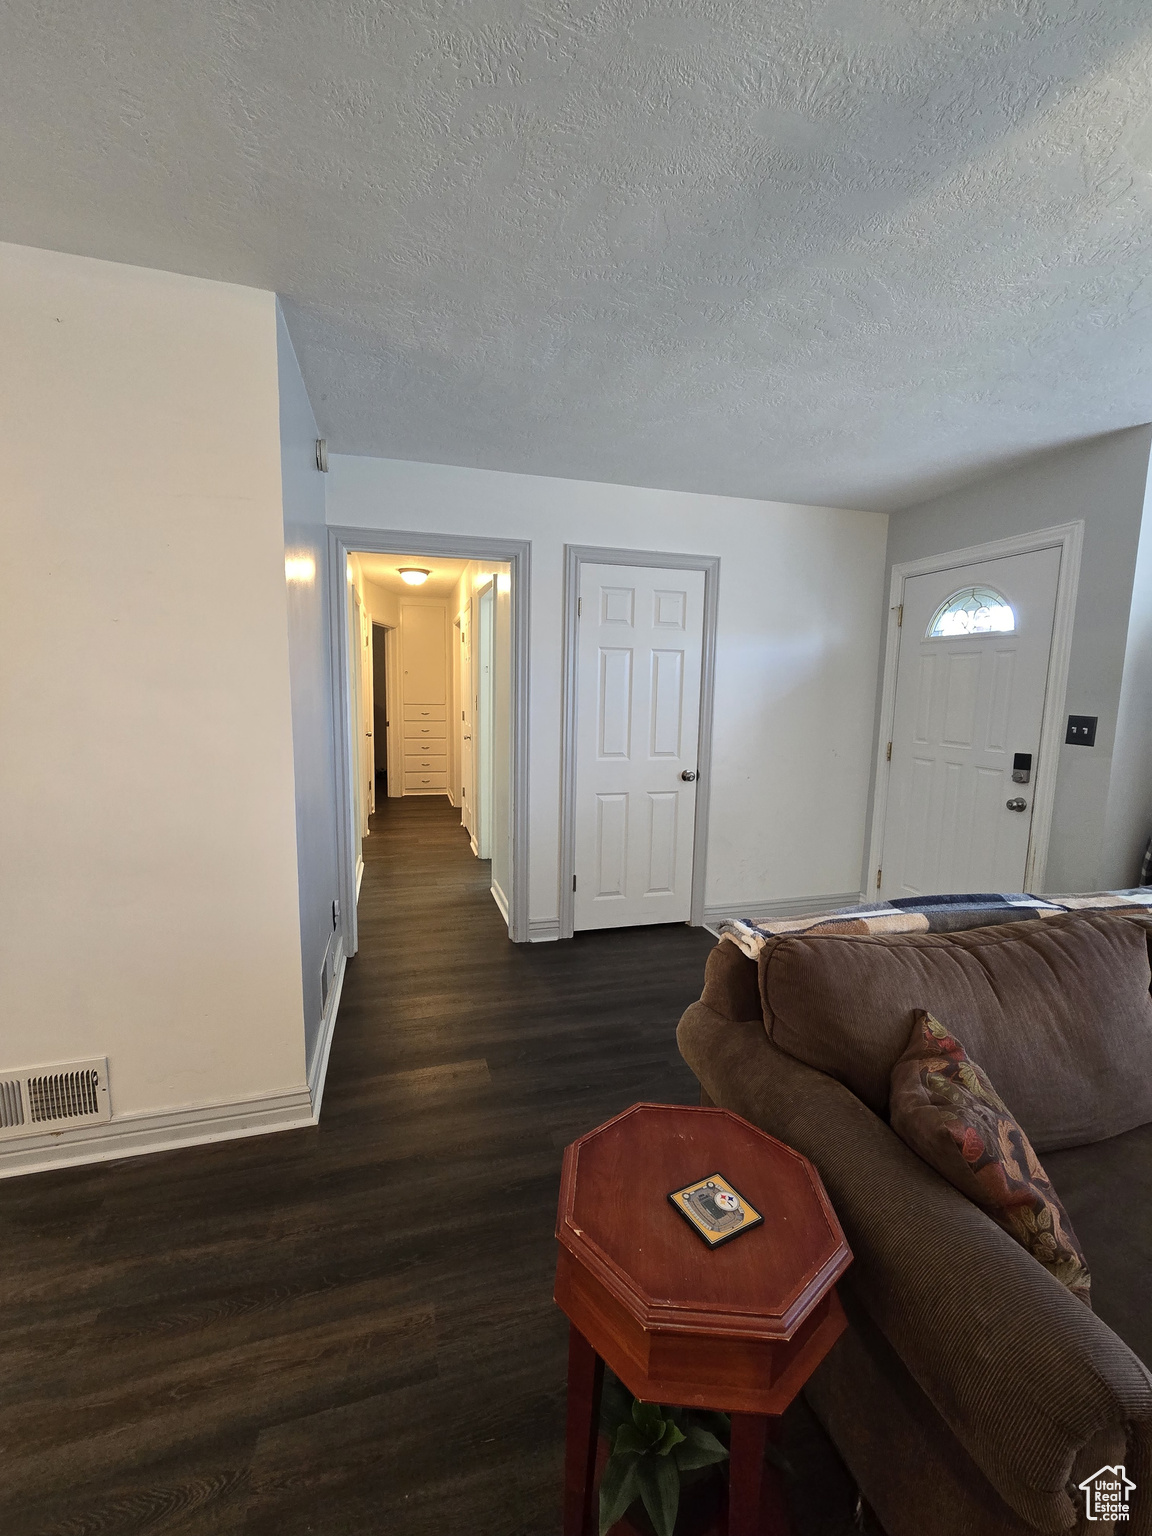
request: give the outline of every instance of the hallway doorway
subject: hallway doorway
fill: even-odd
[[[448,803],[470,854],[487,862],[490,893],[513,937],[526,936],[526,877],[520,876],[520,906],[517,902],[518,866],[526,856],[525,796],[516,793],[526,771],[526,631],[518,597],[517,566],[527,557],[513,547],[507,560],[423,548],[415,539],[384,547],[384,539],[333,534],[334,571],[342,575],[336,604],[344,607],[350,641],[339,693],[342,784],[346,799],[342,861],[351,871],[346,942],[356,945],[356,908],[374,811],[389,801],[425,799]]]

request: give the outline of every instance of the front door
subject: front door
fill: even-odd
[[[575,930],[689,920],[691,901],[703,619],[704,574],[698,571],[589,564],[581,566],[578,642],[575,864]]]
[[[889,784],[879,890],[886,898],[968,892],[1020,892],[1024,885],[1061,551],[1054,547],[908,578],[904,587]]]

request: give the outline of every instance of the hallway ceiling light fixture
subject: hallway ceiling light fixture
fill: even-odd
[[[431,573],[428,569],[420,568],[399,568],[399,575],[404,582],[413,586],[419,586],[424,584]]]

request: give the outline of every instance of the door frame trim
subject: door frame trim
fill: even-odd
[[[328,549],[334,726],[337,761],[338,867],[345,954],[355,954],[358,943],[355,870],[355,834],[350,740],[352,707],[348,674],[337,640],[347,627],[347,556],[352,553],[423,553],[459,559],[508,563],[511,574],[511,694],[510,829],[511,833],[512,907],[509,916],[509,937],[517,943],[529,940],[529,745],[528,732],[531,541],[395,529],[328,526]]]
[[[698,782],[708,785],[708,793],[697,796],[694,828],[690,918],[691,926],[704,925],[706,866],[711,788],[711,769],[720,556],[568,544],[564,546],[561,737],[561,795],[559,893],[559,939],[574,937],[574,895],[572,884],[575,872],[577,687],[577,618],[581,568],[588,563],[704,572],[704,592],[697,764]]]
[[[484,647],[489,653],[489,659],[494,661],[496,646],[497,590],[495,580],[491,578],[472,591],[476,609],[476,635],[470,670],[475,680],[476,703],[473,716],[473,778],[476,822],[473,838],[478,858],[490,860],[494,817],[493,781],[495,777],[494,761],[485,762],[485,758],[492,758],[495,707],[491,684],[488,689],[486,730],[480,734],[481,705],[479,701],[483,691],[481,671],[484,631],[483,600],[487,594],[491,599],[489,622],[491,632]],[[498,907],[505,911],[504,894],[493,880],[493,891]],[[492,802],[486,810],[483,805],[486,797]],[[475,751],[479,740],[482,750]]]
[[[883,844],[891,766],[886,756],[894,721],[901,629],[896,620],[903,603],[905,583],[912,577],[1054,547],[1061,549],[1052,635],[1037,756],[1032,815],[1023,886],[1028,893],[1040,892],[1045,878],[1055,794],[1084,531],[1083,519],[962,549],[902,562],[892,566],[884,660],[880,721],[876,749],[875,791],[869,840],[865,900],[877,891],[876,878],[883,865]]]

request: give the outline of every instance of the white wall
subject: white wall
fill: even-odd
[[[282,486],[289,659],[291,690],[302,983],[306,1056],[311,1067],[319,1045],[324,1004],[321,971],[327,965],[331,981],[337,932],[331,914],[339,892],[337,855],[336,766],[333,720],[327,533],[325,522],[325,475],[317,470],[315,458],[316,424],[287,328],[278,304],[276,312]]]
[[[1152,427],[1142,426],[1044,455],[1023,466],[891,516],[887,554],[888,572],[893,564],[1080,519],[1084,521],[1084,542],[1064,711],[1099,717],[1096,745],[1061,747],[1045,889],[1053,892],[1085,890],[1130,883],[1136,878],[1123,851],[1131,829],[1121,830],[1118,801],[1114,807],[1113,826],[1106,837],[1113,754],[1129,637],[1129,619],[1147,485]],[[883,601],[885,623],[888,583],[886,576]]]
[[[398,628],[400,621],[400,600],[398,594],[391,592],[368,580],[360,577],[359,584],[362,599],[365,603],[374,622],[389,628]],[[355,564],[358,571],[359,565],[358,559]]]
[[[350,456],[332,456],[327,515],[333,525],[532,539],[530,698],[530,918],[537,922],[558,918],[559,759],[563,549],[565,542],[721,555],[719,631],[707,902],[713,908],[859,891],[871,743],[887,518],[873,514]]]
[[[0,1066],[13,1067],[107,1054],[116,1116],[297,1092],[305,1080],[274,295],[270,293],[25,248],[0,245],[0,454],[5,478],[4,559],[0,564],[0,962],[5,987]]]
[[[1147,488],[1132,587],[1127,639],[1119,700],[1101,859],[1102,881],[1111,887],[1124,887],[1138,881],[1145,846],[1152,835],[1152,483]]]

